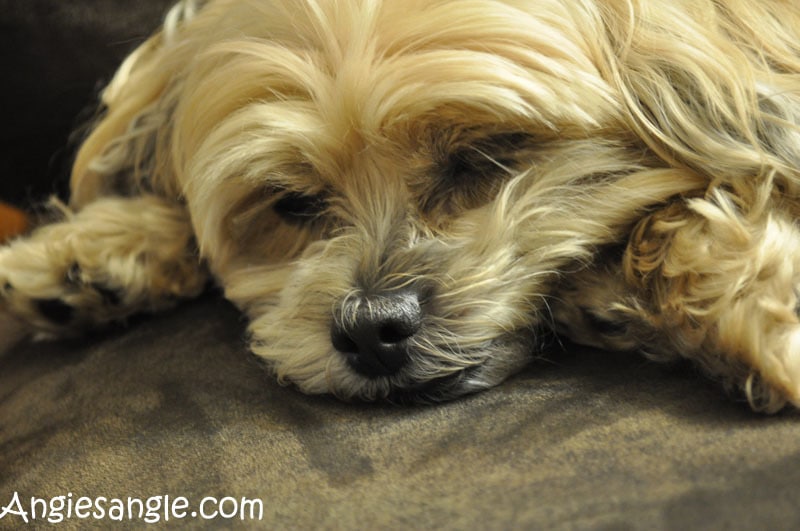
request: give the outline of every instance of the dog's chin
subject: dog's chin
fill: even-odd
[[[434,403],[446,401],[485,390],[496,386],[521,369],[535,358],[536,354],[541,352],[542,334],[525,331],[524,332],[510,333],[491,341],[469,353],[461,352],[459,357],[476,361],[449,374],[431,378],[421,377],[416,373],[416,368],[426,364],[413,361],[406,372],[398,377],[396,381],[389,383],[389,389],[385,398],[388,402],[404,404],[417,403]]]
[[[332,350],[301,365],[291,366],[286,364],[287,357],[281,356],[275,345],[257,341],[252,345],[252,349],[269,371],[275,374],[281,382],[295,387],[306,394],[329,394],[345,401],[375,402],[380,401],[397,404],[427,404],[447,401],[495,387],[529,363],[542,351],[543,340],[548,334],[526,331],[510,333],[458,353],[422,351],[413,352],[406,364],[394,374],[387,376],[366,376],[355,370],[342,353]]]
[[[399,385],[388,384],[388,391],[383,399],[388,402],[401,405],[422,404],[431,404],[449,401],[464,396],[490,389],[498,385],[521,369],[532,355],[526,348],[524,353],[512,355],[518,361],[510,365],[506,359],[501,365],[496,359],[489,359],[481,364],[460,370],[448,375],[426,381],[419,381],[411,384],[403,383]],[[508,356],[510,352],[503,350],[499,355]]]

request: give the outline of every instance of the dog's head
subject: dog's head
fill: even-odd
[[[110,111],[78,159],[74,184],[76,201],[106,185],[97,176],[113,166],[138,187],[185,197],[201,250],[226,292],[251,318],[252,349],[282,378],[307,391],[370,399],[383,397],[444,398],[492,386],[519,368],[537,351],[538,328],[547,321],[546,297],[559,272],[572,263],[589,258],[592,246],[619,238],[618,229],[633,220],[638,209],[687,187],[680,179],[651,168],[659,165],[630,125],[624,97],[615,86],[609,25],[599,21],[611,8],[595,9],[588,2],[489,0],[315,1],[215,0],[189,18],[194,3],[185,2],[173,11],[173,25],[141,48],[123,67],[105,95]],[[103,145],[103,156],[92,158],[93,145]]]

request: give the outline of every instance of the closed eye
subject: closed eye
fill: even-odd
[[[512,172],[509,166],[514,162],[507,158],[496,158],[486,152],[479,146],[469,146],[456,151],[451,155],[446,170],[450,177],[455,180],[466,178],[485,177],[490,176],[499,172],[508,174]]]
[[[307,194],[291,191],[283,191],[273,205],[273,209],[285,222],[293,224],[304,224],[314,220],[320,217],[327,206],[327,202],[324,194],[320,193],[314,194]]]
[[[422,210],[428,212],[440,211],[446,214],[452,214],[461,210],[478,207],[491,199],[508,179],[525,163],[529,163],[535,143],[532,136],[525,133],[499,133],[470,141],[444,149],[437,165],[439,169],[437,178],[426,190],[422,200]]]

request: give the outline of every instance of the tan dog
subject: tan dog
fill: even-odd
[[[79,152],[73,169],[71,205],[62,207],[63,218],[0,250],[0,281],[6,309],[42,332],[62,333],[158,309],[200,292],[210,274],[250,319],[251,346],[281,380],[294,382],[302,391],[368,399],[444,399],[496,385],[537,354],[542,330],[554,328],[578,342],[643,351],[658,357],[690,357],[731,387],[744,390],[754,407],[774,411],[788,401],[800,406],[800,326],[796,288],[800,282],[800,233],[795,223],[800,205],[800,10],[794,2],[775,0],[243,0],[182,1],[171,10],[163,30],[126,59],[103,96],[105,113]]]

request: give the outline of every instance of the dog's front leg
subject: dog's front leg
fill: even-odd
[[[191,225],[183,206],[154,196],[146,195],[130,198],[100,198],[74,214],[63,206],[64,219],[38,228],[28,237],[19,239],[0,249],[0,314],[9,313],[35,331],[53,335],[61,335],[109,322],[122,320],[133,313],[158,310],[174,304],[179,298],[196,296],[205,285],[207,276],[194,248]]]
[[[705,198],[677,201],[645,217],[632,233],[627,248],[603,257],[590,269],[585,270],[566,280],[552,307],[559,330],[578,342],[608,348],[641,350],[657,358],[688,357],[729,386],[743,391],[755,409],[775,411],[787,402],[800,406],[800,320],[798,316],[798,289],[800,285],[800,231],[792,221],[791,202],[779,199],[765,184],[760,191],[711,189]]]

